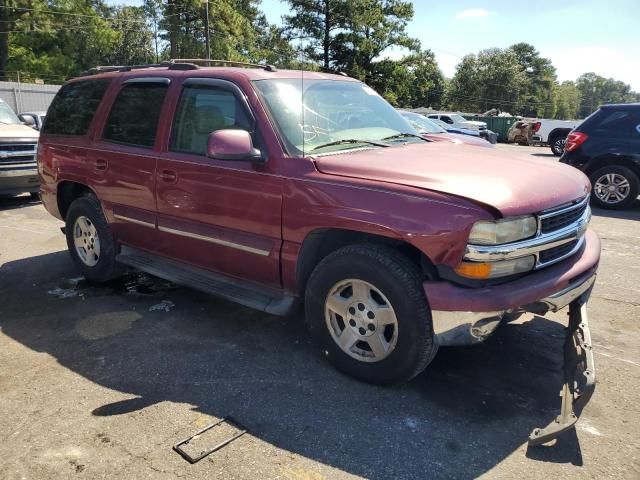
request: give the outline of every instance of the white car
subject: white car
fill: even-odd
[[[531,138],[532,144],[546,144],[550,146],[553,153],[557,156],[561,156],[564,151],[565,142],[569,132],[578,126],[583,121],[579,120],[563,120],[541,119],[533,120],[534,126],[534,132]]]
[[[427,117],[431,119],[437,119],[455,127],[471,129],[480,131],[487,130],[487,123],[480,121],[473,121],[467,120],[461,115],[457,113],[439,113],[437,114],[428,114]]]

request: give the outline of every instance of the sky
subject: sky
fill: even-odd
[[[592,71],[602,76],[615,78],[631,85],[635,91],[640,91],[640,0],[496,0],[492,1],[466,0],[414,0],[414,17],[408,26],[408,33],[421,41],[422,47],[433,50],[439,65],[445,76],[452,77],[462,56],[487,48],[496,47],[504,48],[519,42],[526,42],[535,46],[544,57],[550,58],[557,70],[559,81],[574,80],[583,73]],[[281,23],[281,17],[289,11],[286,2],[275,0],[262,0],[262,9],[271,23]],[[112,4],[141,4],[143,0],[108,0]],[[390,49],[382,55],[397,59],[404,52]]]

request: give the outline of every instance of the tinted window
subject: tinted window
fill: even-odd
[[[154,144],[159,117],[167,89],[167,85],[156,83],[135,83],[125,86],[120,92],[113,105],[104,129],[103,139],[110,141],[149,148]]]
[[[231,91],[213,87],[195,86],[187,86],[183,90],[174,121],[170,150],[205,155],[207,150],[207,139],[211,132],[222,129],[238,129],[251,130],[251,124],[242,105]]]
[[[85,135],[93,117],[104,95],[109,84],[109,80],[104,79],[100,80],[89,80],[70,83],[61,88],[54,99],[48,110],[45,123],[41,132],[47,134],[78,135]]]
[[[602,109],[594,116],[589,125],[592,134],[623,138],[631,135],[635,127],[636,119],[632,112],[627,110],[618,110]]]

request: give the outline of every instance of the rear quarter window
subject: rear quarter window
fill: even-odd
[[[75,135],[85,135],[107,89],[110,81],[106,79],[92,80],[80,81],[66,84],[59,91],[50,106],[42,130],[42,134]]]
[[[627,138],[634,133],[636,125],[638,122],[638,115],[634,112],[630,110],[600,109],[586,120],[580,130],[585,130],[588,134],[621,138]]]

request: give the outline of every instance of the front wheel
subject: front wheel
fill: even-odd
[[[87,279],[96,282],[102,282],[112,279],[120,273],[121,269],[115,260],[117,253],[117,245],[102,211],[100,203],[94,195],[85,195],[73,201],[66,216],[66,238],[69,251],[76,265]]]
[[[434,338],[430,312],[422,286],[422,277],[418,268],[407,257],[388,247],[373,245],[355,245],[345,247],[330,254],[315,268],[307,285],[305,299],[306,315],[310,330],[334,367],[343,372],[358,379],[374,384],[395,384],[405,382],[417,375],[428,365],[435,355],[437,348]]]
[[[557,156],[561,156],[564,152],[565,147],[566,143],[566,137],[556,137],[552,139],[551,145],[551,149],[554,155]]]
[[[639,180],[635,173],[628,168],[616,165],[601,167],[591,175],[590,179],[593,187],[591,198],[593,204],[601,208],[612,209],[619,209],[627,207],[638,197],[639,191]]]

